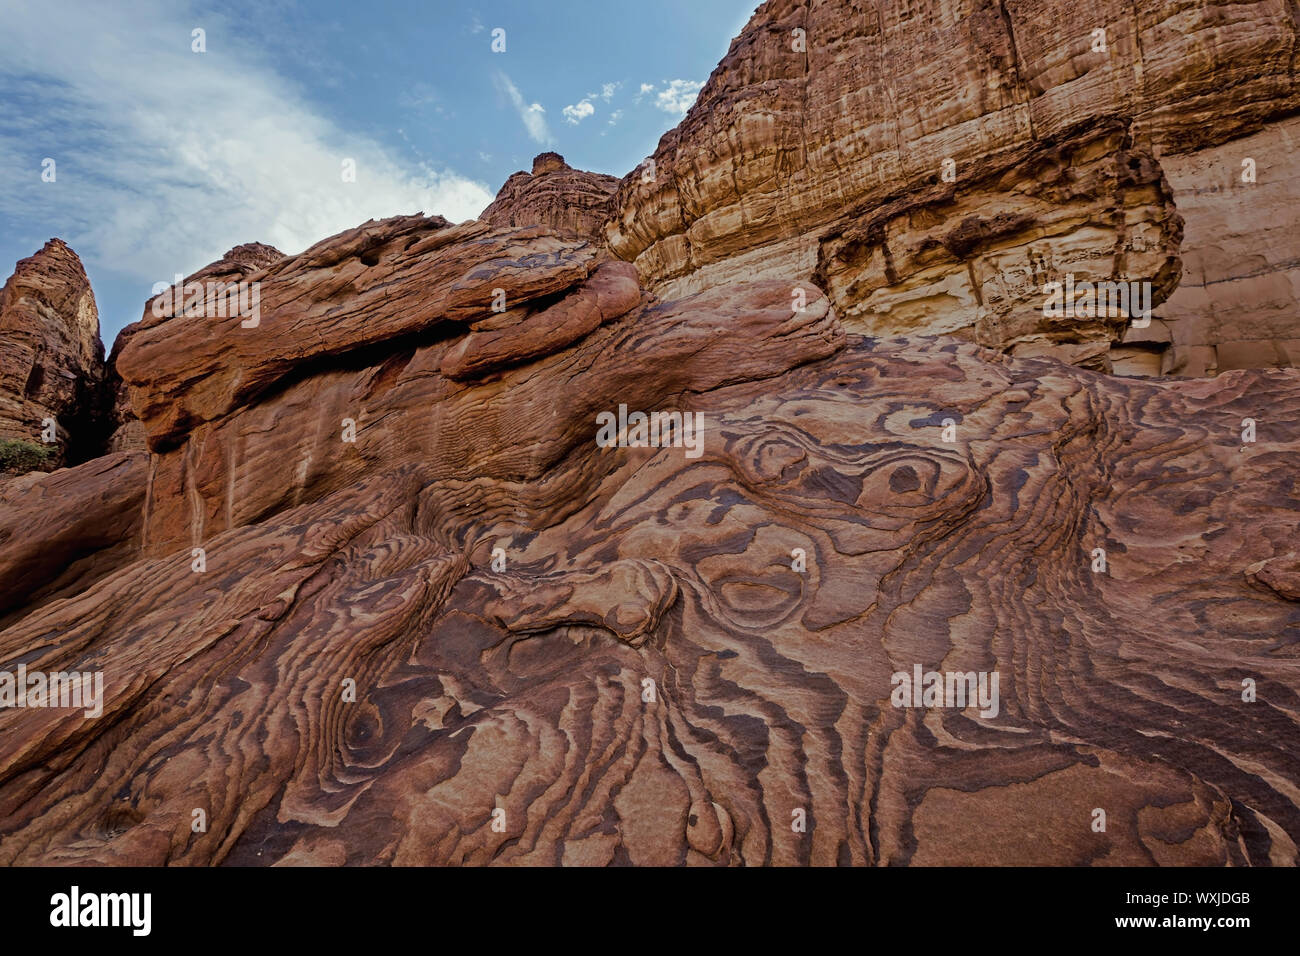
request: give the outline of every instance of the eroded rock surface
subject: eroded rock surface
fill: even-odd
[[[1078,4],[1055,0],[926,0],[920,3],[865,0],[767,0],[735,41],[683,122],[661,140],[649,162],[622,179],[606,235],[615,254],[635,262],[644,281],[666,298],[742,279],[822,276],[847,328],[885,335],[948,331],[1015,354],[1050,353],[1067,361],[1128,373],[1204,375],[1231,368],[1289,365],[1296,354],[1295,315],[1300,309],[1300,255],[1292,196],[1298,188],[1294,113],[1300,105],[1295,58],[1300,20],[1290,0]],[[1062,327],[1030,323],[1031,288],[1070,274],[1081,280],[1153,281],[1161,304],[1180,280],[1188,287],[1143,330],[1091,318]],[[971,226],[956,244],[948,241],[963,222]]]
[[[147,456],[138,452],[109,454],[78,466],[49,472],[35,471],[0,481],[0,621],[12,619],[15,609],[33,607],[55,597],[78,595],[109,571],[139,559],[147,473]]]
[[[54,467],[94,451],[98,430],[96,401],[104,374],[103,351],[94,296],[80,259],[63,241],[53,238],[36,254],[20,261],[0,292],[0,439],[17,439],[41,445],[50,452],[46,467]],[[55,441],[46,441],[52,429]]]
[[[679,300],[658,300],[581,238],[409,217],[365,225],[261,271],[263,312],[255,329],[228,318],[146,317],[120,356],[153,451],[103,459],[69,506],[83,519],[121,515],[77,585],[56,560],[36,569],[17,554],[0,582],[59,597],[15,610],[0,637],[0,659],[47,671],[103,672],[103,715],[53,708],[0,709],[0,863],[443,863],[967,863],[1296,864],[1300,822],[1294,557],[1300,514],[1291,491],[1300,457],[1300,371],[1230,371],[1213,380],[1138,382],[937,336],[884,341],[850,334],[819,289],[778,280],[726,285]],[[896,707],[894,675],[919,669],[999,676],[997,706]],[[626,410],[674,413],[703,427],[666,448],[597,441],[599,416]],[[139,467],[149,471],[137,530],[127,496],[95,498]],[[33,484],[11,499],[10,527],[65,487]]]
[[[1051,0],[885,2],[768,0],[736,41],[683,123],[619,186],[546,153],[509,181],[479,222],[412,215],[365,223],[292,256],[249,243],[190,277],[198,299],[159,295],[118,339],[109,364],[114,453],[69,468],[0,480],[0,670],[103,675],[96,707],[0,706],[0,864],[813,864],[1296,865],[1300,860],[1300,370],[1293,369],[1297,329],[1295,5],[1289,1],[1070,5]],[[86,323],[86,296],[63,249],[46,247],[47,263],[5,286],[5,313]],[[1150,283],[1153,321],[1111,310],[1045,317],[1041,289],[1064,276]],[[905,686],[935,674],[942,694]],[[256,298],[223,299],[232,282]]]
[[[598,239],[611,210],[611,200],[620,183],[616,177],[573,169],[557,153],[542,153],[535,158],[531,173],[517,172],[508,179],[491,205],[481,214],[480,219],[497,227],[530,226],[545,226],[557,231],[570,232]]]
[[[146,305],[144,319],[126,326],[117,336],[107,363],[105,406],[110,427],[107,452],[143,450],[146,446],[146,432],[131,403],[130,389],[118,370],[118,363],[121,352],[141,328],[157,324],[152,308],[156,300],[151,298]],[[182,284],[203,283],[231,284],[259,282],[261,273],[285,257],[284,253],[266,244],[254,242],[232,247],[223,257],[184,279]],[[179,309],[168,300],[167,315],[173,314]],[[186,300],[182,293],[180,304],[182,312]],[[246,320],[239,310],[234,310],[242,322]],[[216,297],[215,293],[211,296],[205,295],[205,302]],[[257,311],[260,317],[260,292]]]

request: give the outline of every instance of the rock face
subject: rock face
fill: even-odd
[[[1224,144],[1189,153],[1163,157],[1161,161],[1184,221],[1183,272],[1179,285],[1162,310],[1175,353],[1185,357],[1184,374],[1204,375],[1232,369],[1300,365],[1300,329],[1296,292],[1300,282],[1300,150],[1300,117],[1268,124],[1262,131]],[[1254,182],[1242,182],[1247,160],[1254,171]]]
[[[112,453],[63,469],[0,480],[0,864],[993,864],[1288,865],[1300,864],[1300,507],[1300,372],[1297,355],[1294,71],[1295,7],[1279,2],[1068,6],[1051,0],[933,3],[771,0],[759,10],[680,127],[619,188],[545,153],[475,222],[411,215],[365,223],[292,256],[251,243],[155,297],[115,344],[101,407],[113,409]],[[96,379],[74,330],[93,327],[93,300],[71,252],[53,242],[4,288],[10,408],[77,399],[29,371],[55,354],[65,382]],[[1092,280],[1148,283],[1150,323],[1132,300],[1085,303]],[[1042,290],[1059,281],[1069,314],[1044,313]],[[67,690],[13,686],[19,666]]]
[[[557,231],[574,233],[589,238],[600,238],[603,227],[610,214],[612,198],[620,182],[615,177],[572,169],[558,153],[546,152],[535,157],[531,173],[517,172],[508,179],[493,202],[480,216],[481,220],[495,226],[545,226]]]
[[[87,455],[99,436],[95,402],[104,374],[103,349],[99,339],[98,312],[89,282],[78,256],[62,240],[52,239],[36,254],[20,261],[0,292],[0,439],[18,439],[45,446],[50,452],[46,467],[54,467]],[[50,434],[50,420],[56,441],[44,441]]]
[[[877,335],[948,332],[1018,355],[1048,354],[1109,371],[1199,375],[1248,366],[1290,365],[1296,359],[1300,277],[1300,162],[1293,147],[1300,93],[1295,66],[1299,18],[1291,0],[1128,3],[1105,0],[1083,9],[1062,0],[879,2],[875,0],[767,0],[735,42],[681,125],[663,137],[650,162],[623,179],[607,231],[609,245],[660,294],[671,297],[730,281],[762,277],[821,280],[849,329]],[[1078,280],[1152,282],[1157,319],[1144,329],[1128,326],[1118,314],[1062,323],[1043,319],[1044,285],[1068,275]]]
[[[106,573],[139,559],[147,473],[147,455],[118,453],[104,456],[70,469],[60,469],[51,474],[35,471],[0,483],[0,623],[14,619],[16,609],[37,607],[53,599],[81,594]]]
[[[885,341],[850,334],[822,292],[781,279],[721,285],[676,301],[638,288],[632,269],[575,235],[411,216],[368,223],[259,271],[261,317],[156,315],[150,307],[117,356],[151,451],[108,457],[38,480],[7,502],[2,535],[59,502],[47,535],[66,548],[96,530],[87,558],[0,564],[0,594],[36,593],[0,630],[0,658],[43,672],[103,673],[99,716],[71,708],[0,708],[0,863],[571,864],[1297,863],[1300,671],[1288,635],[1300,624],[1295,555],[1300,513],[1288,504],[1300,456],[1300,370],[1230,371],[1213,380],[1141,382],[929,335]],[[970,675],[972,701],[900,691],[917,671]]]
[[[143,326],[151,323],[153,298],[146,305],[144,320],[127,326],[118,334],[108,361],[105,395],[103,401],[109,420],[108,452],[141,450],[145,448],[145,432],[131,404],[129,389],[118,370],[119,357],[126,345]],[[235,283],[256,281],[259,274],[285,257],[283,253],[269,245],[255,242],[233,247],[221,259],[185,278],[184,283]]]
[[[480,221],[453,227],[442,219],[410,216],[364,225],[262,271],[260,325],[245,329],[239,315],[216,320],[145,316],[117,358],[153,455],[145,539],[149,554],[163,554],[345,485],[364,474],[378,460],[419,454],[434,440],[423,427],[390,434],[367,427],[374,418],[391,418],[390,402],[411,400],[397,386],[411,376],[423,390],[446,371],[445,387],[421,394],[423,417],[431,428],[442,418],[453,424],[436,442],[451,474],[462,466],[474,443],[493,438],[509,460],[514,426],[470,425],[477,413],[455,401],[456,380],[480,376],[563,346],[639,302],[640,292],[626,263],[598,268],[596,247],[584,239],[560,237],[535,228],[496,231]],[[433,368],[423,368],[429,342],[445,343]],[[356,442],[341,441],[347,431],[356,432]]]
[[[102,401],[107,413],[109,434],[106,450],[111,453],[142,450],[146,447],[143,426],[136,417],[130,401],[129,390],[117,371],[116,365],[121,349],[129,339],[135,323],[120,331],[107,362],[107,369]]]

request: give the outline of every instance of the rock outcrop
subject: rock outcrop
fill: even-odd
[[[1201,150],[1162,157],[1161,163],[1184,221],[1183,270],[1178,287],[1162,309],[1177,372],[1192,375],[1208,375],[1231,369],[1300,366],[1300,325],[1297,321],[1300,278],[1300,142],[1300,116],[1267,124],[1254,134]]]
[[[665,136],[648,162],[623,179],[606,233],[611,247],[659,293],[671,297],[743,278],[820,279],[848,328],[875,335],[950,332],[1017,355],[1048,354],[1104,369],[1152,374],[1202,375],[1233,368],[1292,364],[1296,357],[1300,278],[1300,163],[1293,148],[1300,97],[1295,61],[1300,19],[1291,0],[1190,5],[1175,0],[1136,5],[1107,0],[1083,8],[1069,2],[767,0],[735,41],[682,124]],[[1130,327],[1116,314],[1064,323],[1033,319],[1046,283],[1070,275],[1081,281],[1152,282],[1157,319],[1145,328]]]
[[[143,450],[146,445],[144,428],[136,415],[131,403],[129,389],[118,370],[118,361],[122,351],[142,326],[151,325],[153,298],[147,303],[143,321],[127,325],[116,338],[107,364],[106,393],[103,402],[109,422],[109,436],[106,451],[111,452]],[[222,283],[233,284],[256,281],[257,275],[284,258],[284,253],[266,244],[255,242],[232,247],[223,257],[184,279],[183,285],[194,283]],[[174,305],[168,311],[177,311]]]
[[[113,453],[72,468],[59,469],[50,474],[36,470],[0,483],[0,624],[12,620],[20,609],[30,610],[56,598],[80,595],[106,573],[139,560],[148,468],[146,454]]]
[[[50,475],[7,505],[8,529],[60,503],[47,536],[64,543],[99,533],[86,559],[0,564],[0,594],[43,594],[0,629],[0,661],[23,660],[28,671],[103,673],[102,714],[64,708],[0,709],[0,862],[138,864],[836,863],[1295,864],[1300,833],[1300,671],[1286,635],[1300,625],[1293,578],[1300,515],[1285,498],[1300,460],[1300,370],[1236,371],[1208,381],[1139,382],[933,336],[884,341],[851,334],[816,286],[756,280],[664,301],[637,287],[632,269],[574,235],[410,216],[366,224],[261,270],[261,319],[147,313],[118,356],[150,448]],[[917,671],[970,674],[972,698],[943,704],[898,688]]]
[[[1287,2],[1067,6],[1054,0],[961,3],[768,0],[649,164],[617,186],[544,153],[476,222],[412,215],[367,222],[295,255],[244,245],[151,300],[115,343],[99,413],[112,408],[111,455],[0,481],[0,864],[1300,865],[1300,510],[1294,501],[1300,442],[1296,248],[1295,197],[1295,5]],[[30,369],[63,369],[62,382],[96,381],[93,299],[72,253],[54,242],[4,287],[5,374],[15,415],[80,399]],[[1147,283],[1151,322],[1133,300],[1097,302],[1082,282]],[[1045,313],[1042,291],[1060,280],[1069,313]]]
[[[530,173],[521,171],[510,176],[494,200],[480,216],[481,220],[497,227],[544,226],[556,231],[573,233],[593,239],[602,238],[602,230],[611,213],[611,202],[620,182],[616,177],[570,168],[559,154],[548,152],[537,155]]]
[[[103,351],[94,296],[80,259],[63,241],[53,238],[36,254],[20,261],[0,292],[0,440],[19,440],[43,446],[49,453],[44,467],[55,467],[96,453],[99,431],[96,402],[104,375]]]

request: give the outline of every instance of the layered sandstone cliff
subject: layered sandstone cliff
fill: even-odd
[[[115,341],[107,363],[105,395],[103,399],[108,426],[107,452],[114,452],[139,450],[145,448],[145,431],[132,406],[128,387],[118,369],[121,352],[140,329],[151,324],[155,299],[151,298],[147,304],[143,319],[122,329]],[[266,244],[254,242],[232,247],[223,257],[184,279],[182,283],[182,298],[184,286],[193,283],[237,284],[256,281],[262,271],[284,258],[284,253]]]
[[[1290,165],[1293,23],[1276,3],[1067,7],[1045,0],[976,4],[772,1],[760,8],[684,122],[619,189],[548,154],[510,181],[480,222],[411,215],[363,223],[295,255],[244,245],[149,302],[112,350],[113,454],[0,482],[0,669],[103,675],[99,709],[0,705],[0,864],[983,864],[1290,865],[1300,863],[1300,509],[1300,371],[1291,365],[1296,328]],[[1041,289],[1065,275],[1150,282],[1155,316],[1144,328],[1114,308],[1047,318]],[[899,680],[970,674],[973,699],[933,698]],[[56,329],[85,302],[74,280],[42,316]],[[1106,371],[1217,373],[1199,380],[1121,378]],[[1258,178],[1242,183],[1237,150],[1249,150]],[[1102,60],[1091,50],[1092,19],[1110,44]],[[782,52],[799,29],[808,43],[801,60]],[[222,298],[233,282],[256,299]]]
[[[148,313],[118,354],[150,451],[116,455],[38,479],[5,502],[0,591],[9,601],[0,658],[44,671],[104,673],[103,712],[0,708],[0,862],[182,864],[1296,863],[1299,668],[1284,636],[1300,622],[1297,513],[1284,498],[1300,458],[1300,371],[1229,372],[1212,381],[1143,383],[929,336],[879,343],[851,334],[818,288],[780,280],[730,284],[669,301],[638,287],[634,270],[577,235],[410,216],[365,224],[260,270],[261,321]],[[895,676],[922,669],[999,675],[996,707],[900,707]],[[678,416],[657,446],[637,439],[629,410]],[[20,560],[21,529],[42,518],[56,558]],[[628,421],[615,442],[599,439],[602,415]]]
[[[1014,354],[1047,354],[1109,370],[1200,375],[1240,367],[1292,364],[1300,355],[1294,318],[1300,299],[1300,163],[1294,150],[1300,94],[1296,71],[1297,13],[1291,0],[1129,3],[1107,0],[1082,6],[1061,0],[812,0],[767,0],[735,41],[682,124],[664,137],[648,162],[622,180],[607,235],[615,254],[633,261],[646,282],[669,297],[742,278],[817,279],[849,327],[874,336],[947,331]],[[1085,315],[1063,322],[1042,316],[1044,284],[1066,277],[1152,283],[1157,319],[1145,328],[1130,328],[1123,315]]]
[[[558,153],[541,153],[535,158],[531,173],[518,172],[509,177],[492,203],[479,218],[495,226],[545,226],[558,231],[572,232],[589,237],[599,237],[611,211],[611,201],[619,183],[616,177],[572,169]]]
[[[80,259],[63,241],[53,238],[36,254],[20,261],[0,292],[0,439],[19,440],[44,447],[49,455],[41,467],[53,467],[88,455],[98,437],[97,400],[104,369],[95,299]]]

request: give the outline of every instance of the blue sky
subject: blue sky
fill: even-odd
[[[139,318],[153,284],[200,268],[240,242],[263,241],[291,253],[367,219],[423,210],[458,221],[477,215],[512,171],[529,168],[536,152],[555,149],[576,167],[623,176],[641,162],[694,101],[696,92],[757,6],[757,0],[495,0],[386,2],[251,0],[191,4],[174,0],[0,2],[0,279],[54,235],[66,240],[83,259],[96,294],[106,348],[122,326]],[[492,52],[493,30],[504,29],[505,52]],[[343,182],[343,160],[355,161],[355,182]],[[194,29],[203,29],[206,52],[194,52]]]

